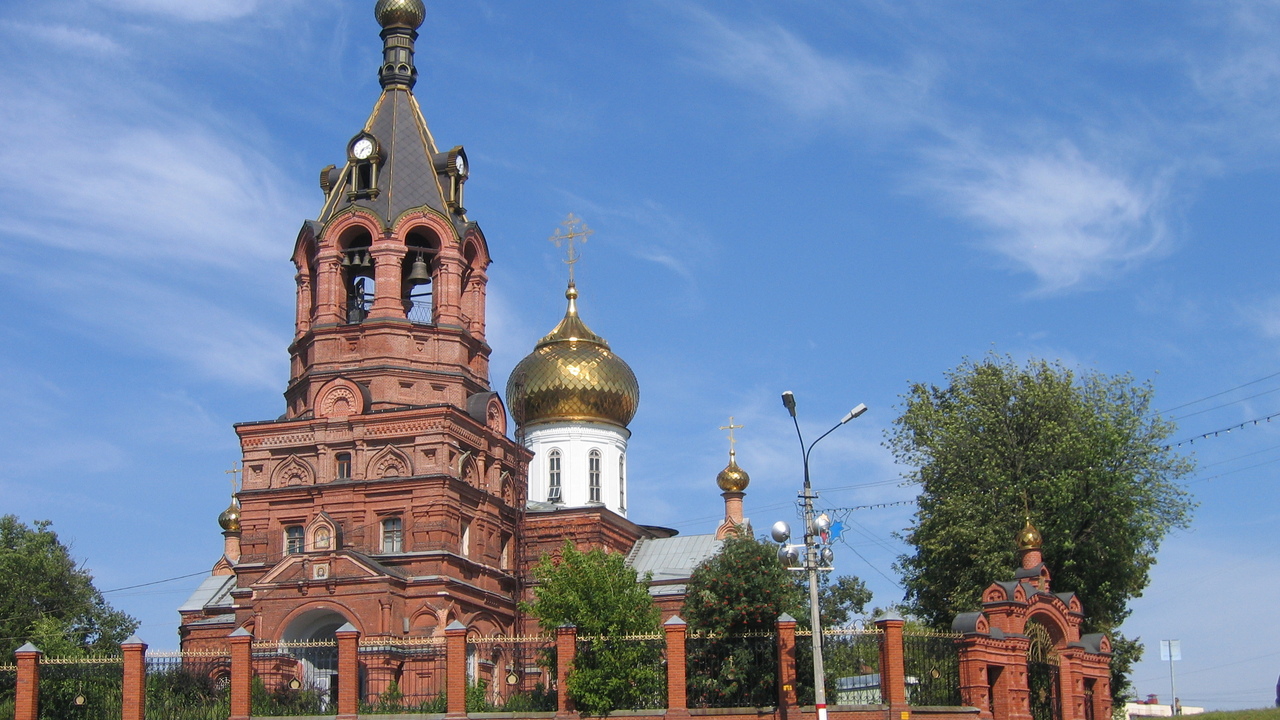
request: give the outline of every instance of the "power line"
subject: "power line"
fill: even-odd
[[[210,572],[206,570],[156,581],[118,588],[102,591],[101,594],[105,594],[117,592],[155,585],[166,583],[178,580],[185,579],[201,575],[205,575]]]
[[[1229,426],[1180,440],[1176,442],[1165,445],[1163,449],[1170,449],[1176,447],[1180,447],[1184,444],[1193,444],[1197,440],[1201,440],[1215,438],[1220,434],[1229,433],[1235,430],[1243,429],[1249,426],[1255,426],[1260,422],[1264,421],[1269,423],[1273,419],[1280,416],[1280,412],[1278,412]]]
[[[1170,418],[1170,420],[1180,420],[1197,415],[1228,407],[1242,402],[1280,391],[1280,388],[1273,388],[1273,389],[1218,405],[1182,415],[1174,418]]]
[[[1156,411],[1157,414],[1163,414],[1194,405],[1204,401],[1212,399],[1260,382],[1280,376],[1280,372],[1272,374],[1237,386],[1220,392],[1216,393],[1176,406],[1162,410]]]

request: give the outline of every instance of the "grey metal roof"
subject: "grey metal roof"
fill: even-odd
[[[179,612],[188,611],[198,611],[210,607],[230,607],[232,603],[230,593],[235,587],[235,575],[211,575],[205,578],[193,594],[178,608]]]
[[[188,626],[226,624],[234,623],[236,619],[235,613],[227,613],[198,619],[184,624]]]
[[[696,566],[717,554],[723,545],[723,541],[716,539],[714,535],[685,535],[665,538],[641,539],[629,554],[627,560],[628,565],[641,575],[647,572],[652,573],[652,580],[656,582],[668,580],[681,580],[689,578]]]

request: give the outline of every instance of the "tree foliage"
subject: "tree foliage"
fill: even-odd
[[[981,591],[993,581],[1009,579],[1016,566],[1013,538],[1024,521],[1024,507],[1043,536],[1043,558],[1052,573],[1055,590],[1077,592],[1087,615],[1085,632],[1108,632],[1120,648],[1114,692],[1124,690],[1124,673],[1139,647],[1114,633],[1129,613],[1128,603],[1146,588],[1160,542],[1171,529],[1188,527],[1194,505],[1179,482],[1193,470],[1193,463],[1166,447],[1174,425],[1151,412],[1152,387],[1127,375],[1110,376],[1095,372],[1076,373],[1059,362],[1032,360],[1022,367],[1006,356],[993,356],[965,361],[947,375],[947,385],[915,384],[904,397],[905,407],[887,441],[900,463],[917,468],[907,476],[921,485],[916,518],[903,537],[915,550],[899,559],[911,611],[935,627],[947,627],[957,613],[979,609]]]
[[[661,663],[661,641],[638,642],[624,637],[660,633],[660,613],[647,592],[648,577],[640,579],[634,570],[626,566],[623,556],[598,549],[582,552],[566,540],[559,559],[545,555],[532,570],[536,583],[533,603],[523,605],[523,609],[535,617],[544,630],[551,631],[566,623],[576,625],[579,638],[577,658],[568,676],[568,690],[579,710],[589,714],[602,715],[614,710],[648,708],[659,704],[665,693],[665,676]]]
[[[95,587],[88,571],[78,566],[47,521],[38,521],[31,528],[12,515],[0,516],[0,657],[9,656],[23,643],[31,641],[49,656],[72,656],[81,654],[113,652],[139,625],[135,619],[111,607]]]

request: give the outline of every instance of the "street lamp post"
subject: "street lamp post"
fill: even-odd
[[[815,706],[819,720],[827,720],[825,684],[825,672],[823,664],[818,575],[819,569],[830,569],[833,558],[831,548],[822,546],[822,535],[830,528],[830,519],[824,514],[815,517],[813,501],[817,497],[810,484],[809,457],[814,446],[841,426],[866,412],[866,404],[859,404],[848,413],[834,426],[806,447],[798,422],[794,394],[789,391],[782,394],[783,403],[793,420],[802,452],[804,485],[801,495],[804,527],[804,564],[800,567],[788,567],[793,570],[802,570],[807,573],[810,602],[810,619],[812,631],[813,667],[815,690]],[[779,559],[791,565],[798,559],[795,546],[785,545],[790,538],[790,527],[781,520],[772,527],[772,538],[783,545],[779,552]]]

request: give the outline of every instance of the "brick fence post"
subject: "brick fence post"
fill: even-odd
[[[145,720],[146,696],[146,668],[145,653],[148,646],[135,635],[123,642],[121,646],[123,654],[122,715],[123,720]]]
[[[229,635],[231,647],[230,706],[230,720],[249,720],[251,713],[252,645],[254,637],[247,629],[241,627]]]
[[[577,639],[575,626],[571,624],[566,624],[556,628],[557,678],[557,706],[556,717],[561,718],[574,717],[576,714],[574,705],[568,691],[567,682],[569,673],[576,658],[576,647]]]
[[[901,617],[891,614],[876,621],[876,626],[882,633],[880,649],[880,684],[883,704],[889,706],[889,720],[909,720],[910,713],[905,690],[905,665],[903,641],[903,632],[904,622]]]
[[[686,655],[687,623],[676,614],[664,623],[667,663],[667,718],[679,718],[688,717],[687,706],[687,678]]]
[[[795,633],[797,622],[791,615],[785,613],[776,620],[777,655],[778,659],[778,709],[782,719],[792,715],[799,715],[798,701],[795,687],[796,679],[796,640]]]
[[[15,709],[14,720],[37,720],[38,713],[40,661],[43,654],[38,648],[28,642],[15,651],[17,666]]]
[[[467,628],[456,620],[446,627],[446,678],[447,718],[465,718],[467,714],[466,705],[467,675],[467,657],[466,640]]]
[[[348,621],[335,632],[338,653],[337,720],[356,720],[359,709],[359,646],[360,632]]]

